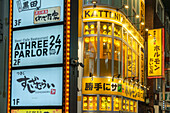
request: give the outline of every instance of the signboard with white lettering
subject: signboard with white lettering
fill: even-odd
[[[51,64],[59,64],[63,63],[63,25],[60,25],[56,26],[46,27],[31,29],[15,31],[13,33],[12,59],[12,65],[13,67],[28,66],[38,65]]]
[[[11,106],[62,106],[62,102],[63,82],[63,67],[53,67],[51,68],[46,68],[28,69],[12,70],[12,78],[11,97]]]
[[[13,28],[28,26],[31,26],[36,24],[40,21],[44,23],[54,22],[63,21],[64,15],[64,8],[63,10],[64,4],[64,0],[13,0]],[[38,14],[37,18],[35,18],[36,22],[34,20],[34,16],[36,15]]]

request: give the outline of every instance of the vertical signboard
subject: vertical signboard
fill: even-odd
[[[58,113],[69,113],[69,82],[70,46],[70,0],[66,1],[62,0],[10,0],[9,27],[9,56],[8,79],[8,100],[7,113]]]
[[[164,29],[152,29],[154,30],[149,30],[148,32],[149,36],[148,37],[148,77],[151,78],[162,78],[160,77],[164,76],[163,69],[164,71]]]

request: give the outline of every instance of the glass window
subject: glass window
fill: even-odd
[[[123,78],[126,78],[127,76],[127,47],[123,42],[123,56],[122,54],[123,58]]]
[[[112,61],[112,38],[104,37],[100,37],[100,76],[111,76]]]
[[[128,35],[128,43],[131,47],[132,45],[132,36]]]
[[[91,73],[93,76],[97,76],[97,37],[85,37],[84,40],[84,66],[85,64],[84,69],[84,76],[89,76]]]
[[[134,110],[133,105],[133,101],[131,99],[130,104],[130,112],[133,112],[133,108]]]
[[[114,111],[118,111],[121,110],[122,102],[122,101],[121,97],[115,96],[114,99]]]
[[[97,110],[97,96],[83,96],[83,110]]]
[[[92,0],[84,0],[84,4],[87,5],[88,4],[92,4]]]
[[[118,25],[115,24],[114,27],[114,36],[121,38],[122,34],[122,27]]]
[[[123,107],[122,106],[124,112],[126,109],[126,100],[127,99],[123,98],[123,105],[122,103]]]
[[[95,34],[97,34],[97,22],[88,22],[84,23],[84,35]]]
[[[101,22],[100,27],[100,34],[108,35],[112,35],[112,24],[111,23]]]
[[[116,77],[121,74],[121,41],[116,39],[114,39],[114,76]]]
[[[112,97],[110,96],[100,96],[99,110],[102,111],[111,111],[112,109]]]
[[[136,76],[136,55],[133,51],[133,56],[132,69],[132,74],[133,72],[132,77],[134,77]]]
[[[123,30],[123,38],[127,43],[127,31]]]
[[[136,51],[136,41],[134,39],[133,42],[132,46],[135,51]]]
[[[138,102],[134,101],[134,112],[137,112],[137,103]]]
[[[126,111],[129,111],[129,99],[126,99]]]
[[[132,51],[129,47],[128,49],[128,78],[131,78],[132,70]]]
[[[100,1],[102,5],[111,5],[112,4],[112,0],[102,0]]]
[[[139,56],[137,54],[136,65],[136,79],[139,80]]]

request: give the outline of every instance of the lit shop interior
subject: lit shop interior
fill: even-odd
[[[79,89],[78,94],[78,112],[88,113],[87,112],[93,113],[98,112],[126,112],[137,113],[138,107],[138,101],[144,101],[144,89],[143,87],[145,79],[144,74],[144,40],[140,33],[136,29],[123,13],[120,10],[100,6],[100,7],[95,8],[91,6],[83,7],[83,14],[81,28],[82,29],[81,36],[78,43],[79,47],[78,53],[79,55],[79,60],[84,64],[84,68],[79,68],[79,78],[78,85]]]

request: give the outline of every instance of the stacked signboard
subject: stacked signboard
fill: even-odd
[[[64,23],[64,0],[13,0],[11,3],[12,7],[11,8],[12,12],[11,19],[12,19],[10,31],[11,35],[10,42],[11,50],[9,47],[9,54],[11,54],[11,63],[9,71],[9,75],[8,98],[8,107],[10,108],[8,112],[13,113],[33,113],[31,112],[40,113],[63,113],[63,89],[64,57]]]

